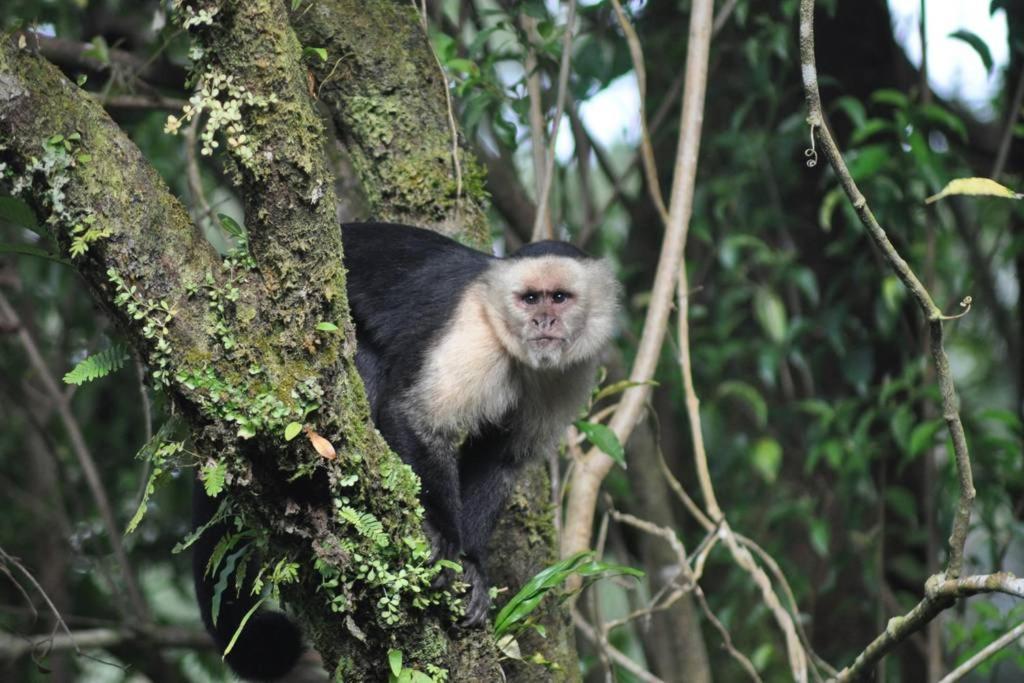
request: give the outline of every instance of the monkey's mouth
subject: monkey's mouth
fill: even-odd
[[[544,335],[530,339],[530,342],[535,345],[544,348],[554,346],[565,343],[567,341],[564,337],[548,335]]]

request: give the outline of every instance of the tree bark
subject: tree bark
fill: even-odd
[[[453,180],[452,129],[443,77],[411,6],[390,2],[318,2],[291,15],[300,36],[294,34],[282,2],[183,2],[184,17],[212,11],[213,20],[188,26],[202,53],[195,74],[203,95],[225,107],[238,105],[238,129],[220,136],[245,203],[248,250],[224,261],[215,253],[143,156],[89,96],[69,82],[28,47],[6,40],[0,47],[0,189],[17,192],[45,219],[93,294],[125,332],[189,426],[195,451],[225,467],[231,510],[260,536],[265,568],[284,561],[297,562],[297,581],[279,585],[328,667],[347,680],[378,680],[386,674],[388,650],[401,649],[406,667],[442,666],[453,680],[498,680],[497,651],[490,638],[448,632],[442,610],[415,609],[405,595],[391,622],[378,611],[383,589],[356,577],[352,527],[332,512],[335,499],[380,521],[389,541],[385,548],[359,547],[383,568],[421,568],[426,561],[409,548],[422,538],[415,480],[372,427],[354,361],[354,334],[348,315],[332,179],[325,153],[326,134],[312,103],[319,97],[342,133],[375,218],[417,223],[485,245],[482,175],[468,155],[459,150],[458,180]],[[290,422],[303,423],[336,447],[336,461],[320,457],[304,436],[287,441],[283,431]],[[523,538],[509,550],[534,558],[552,557],[549,518],[532,516],[533,525],[547,525],[543,544]],[[545,644],[572,674],[577,670],[570,628]],[[311,473],[318,496],[296,507],[288,480]],[[312,66],[313,79],[298,66],[303,45],[327,48],[328,62]],[[326,576],[342,578],[344,610],[332,612]],[[529,480],[547,496],[543,477]],[[318,328],[323,321],[337,325],[337,333]]]

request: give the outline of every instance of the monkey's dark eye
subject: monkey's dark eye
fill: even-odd
[[[527,292],[521,295],[521,300],[525,303],[529,305],[533,305],[539,302],[539,296],[536,292]]]
[[[571,298],[571,294],[560,290],[552,293],[552,301],[555,303],[563,303]]]

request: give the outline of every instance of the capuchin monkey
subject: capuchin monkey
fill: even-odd
[[[426,530],[437,557],[461,562],[469,589],[465,598],[464,628],[484,624],[490,604],[486,567],[488,541],[522,464],[552,451],[588,397],[595,380],[598,361],[613,332],[621,289],[609,265],[562,241],[529,243],[506,258],[490,257],[434,232],[404,225],[366,223],[341,226],[348,296],[357,339],[356,366],[365,386],[374,423],[388,444],[419,475]],[[284,614],[261,611],[246,624],[227,661],[243,678],[270,679],[286,674],[302,651],[301,635]],[[224,590],[216,629],[209,615],[216,577],[205,576],[208,559],[224,530],[210,529],[199,538],[194,555],[194,574],[203,618],[222,651],[255,598]],[[208,520],[217,508],[197,484],[194,521],[198,525]]]

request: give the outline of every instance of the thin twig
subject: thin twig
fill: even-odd
[[[81,657],[83,649],[106,649],[127,644],[132,645],[143,639],[149,644],[168,648],[213,649],[215,644],[205,632],[167,627],[155,627],[151,629],[139,630],[128,628],[101,628],[56,635],[44,634],[23,636],[0,632],[0,659],[13,660],[42,646],[48,651],[72,650]]]
[[[63,630],[74,647],[74,640],[71,632],[58,609],[43,588],[31,573],[15,558],[10,555],[0,547],[0,558],[9,573],[9,568],[12,566],[22,573],[32,585],[49,608],[54,618],[56,627]],[[15,584],[25,597],[28,598],[17,582]],[[34,605],[29,599],[29,604],[35,613]],[[79,648],[75,647],[76,653],[80,653]]]
[[[905,260],[900,256],[877,221],[851,175],[824,119],[818,84],[817,71],[814,54],[814,35],[813,30],[814,0],[801,0],[800,21],[800,46],[803,78],[808,111],[808,121],[812,133],[820,142],[841,184],[869,235],[898,277],[912,293],[930,326],[931,349],[942,399],[943,413],[952,442],[959,478],[959,496],[949,543],[949,558],[945,574],[951,578],[957,578],[962,571],[964,550],[975,492],[968,448],[958,409],[958,400],[943,342],[943,320],[947,318],[938,307]],[[816,154],[812,148],[808,157],[813,158]]]
[[[1005,168],[1013,140],[1015,127],[1020,114],[1021,108],[1024,103],[1024,68],[1021,72],[1017,80],[1011,105],[1008,111],[1006,121],[1002,132],[995,162],[992,169],[990,177],[995,180],[999,179]]]
[[[17,336],[32,366],[57,410],[59,416],[67,431],[72,451],[75,455],[97,507],[108,536],[114,556],[120,569],[134,617],[142,622],[148,622],[148,609],[143,598],[122,542],[122,536],[116,521],[104,486],[94,459],[87,445],[78,423],[30,333],[4,295],[0,292],[0,311],[5,319],[15,326]]]
[[[451,153],[456,179],[456,197],[455,201],[456,213],[456,220],[458,220],[461,210],[461,202],[463,191],[463,177],[459,152],[458,137],[458,128],[455,120],[454,109],[447,74],[429,39],[429,28],[427,16],[426,0],[422,0],[419,16],[423,33],[438,70],[446,101],[448,124],[452,141],[451,146]],[[412,5],[416,7],[414,0]]]
[[[954,683],[988,659],[1005,647],[1024,636],[1024,621],[994,641],[974,655],[941,679],[938,683]]]
[[[660,187],[650,132],[648,128],[646,112],[646,77],[645,62],[639,37],[626,16],[619,0],[612,0],[617,19],[625,36],[636,76],[639,95],[639,112],[641,127],[640,151],[649,193],[663,223],[667,227],[669,216]]]
[[[723,645],[727,651],[744,669],[751,678],[751,679],[760,683],[762,680],[750,660],[741,652],[734,647],[729,632],[713,612],[707,602],[703,592],[698,585],[695,592],[698,602],[705,615],[719,633],[723,641]]]
[[[531,149],[536,207],[533,226],[543,220],[544,234],[553,234],[549,207],[540,205],[539,201],[544,189],[545,150],[547,143],[543,112],[539,64],[533,42],[536,36],[536,20],[524,13],[520,18],[520,24],[525,34],[526,42],[524,63],[526,87],[528,100],[528,118],[532,143]],[[535,226],[530,234],[537,232]]]
[[[571,59],[576,7],[576,0],[568,0],[568,13],[565,25],[557,90],[556,110],[545,161],[542,190],[537,202],[537,214],[532,234],[532,241],[547,238],[553,238],[553,227],[549,222],[545,231],[544,217],[548,212],[548,205],[553,179],[555,152],[561,121],[565,108]]]
[[[608,656],[618,665],[646,683],[664,683],[662,680],[644,669],[626,655],[610,644],[604,643]],[[599,633],[577,610],[573,608],[572,615],[575,626],[587,639],[596,645],[600,644],[602,639]]]

